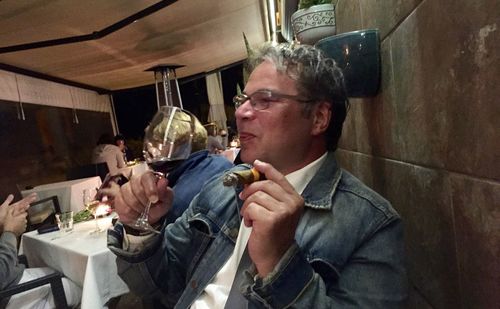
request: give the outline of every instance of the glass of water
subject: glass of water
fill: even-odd
[[[73,211],[68,211],[62,213],[56,214],[56,218],[58,226],[60,230],[65,232],[69,232],[73,230]]]

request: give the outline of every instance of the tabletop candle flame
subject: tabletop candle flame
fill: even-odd
[[[95,200],[88,204],[86,207],[95,217],[106,215],[109,213],[110,207],[108,204],[99,202],[100,201]]]
[[[108,204],[100,203],[99,203],[95,211],[95,215],[97,216],[101,216],[106,215],[109,213],[110,207]]]

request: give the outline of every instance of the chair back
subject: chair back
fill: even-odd
[[[56,195],[41,199],[30,204],[30,206],[28,209],[28,214],[27,218],[28,222],[27,231],[35,230],[42,226],[56,224],[56,219],[55,214],[61,212],[58,197]]]
[[[58,309],[64,309],[69,308],[68,306],[63,284],[62,280],[63,274],[55,272],[39,278],[31,280],[11,286],[1,291],[0,292],[0,305],[3,305],[2,301],[6,299],[8,300],[11,296],[34,289],[40,287],[44,285],[50,284],[52,294],[53,294],[55,306]]]

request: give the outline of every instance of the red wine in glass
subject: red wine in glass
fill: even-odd
[[[181,174],[175,173],[174,169],[182,162],[190,156],[192,147],[192,140],[194,135],[195,123],[196,117],[189,112],[174,106],[162,106],[155,115],[145,131],[143,152],[145,159],[157,178],[167,177],[170,187],[175,184],[174,174]],[[149,210],[151,206],[151,202],[149,202],[135,223],[133,227],[140,229],[158,233],[148,222]]]
[[[149,163],[149,167],[156,172],[159,172],[165,175],[167,175],[183,162],[185,160],[160,160],[155,162]]]

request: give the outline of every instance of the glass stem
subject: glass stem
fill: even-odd
[[[97,216],[95,216],[95,219],[96,231],[100,231],[100,228],[98,223]]]

